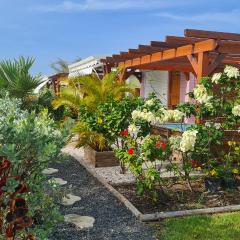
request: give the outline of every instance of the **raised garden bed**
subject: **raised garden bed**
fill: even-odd
[[[144,196],[139,196],[136,192],[136,186],[132,184],[127,186],[115,186],[115,189],[125,196],[138,210],[144,214],[166,211],[174,211],[194,209],[201,208],[207,208],[220,207],[230,205],[240,204],[240,192],[238,189],[226,191],[221,191],[214,193],[206,192],[204,188],[204,183],[200,180],[193,182],[193,192],[189,191],[189,189],[185,186],[180,183],[175,185],[169,189],[165,189],[167,194],[168,195],[164,195],[159,192],[159,201],[156,202],[152,201],[150,197]]]
[[[118,160],[115,156],[113,151],[108,151],[98,152],[88,146],[84,148],[84,159],[89,162],[95,167],[108,167],[117,166],[119,165],[119,161]]]

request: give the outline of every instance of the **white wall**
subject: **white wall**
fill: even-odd
[[[162,102],[166,107],[168,104],[168,100],[169,72],[167,71],[144,71],[143,74],[143,81],[141,95],[142,97],[146,98],[150,95],[149,94],[154,92],[158,98],[162,101]]]

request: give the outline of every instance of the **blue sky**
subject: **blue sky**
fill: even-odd
[[[99,55],[112,54],[132,48],[134,48],[139,44],[146,44],[153,40],[164,40],[164,35],[177,35],[182,36],[184,28],[190,28],[214,30],[240,33],[240,0],[123,0],[74,0],[70,1],[58,0],[0,0],[0,7],[1,11],[0,18],[0,59],[13,58],[20,55],[36,57],[36,63],[32,72],[40,72],[44,74],[50,74],[51,70],[48,65],[59,57],[67,60],[72,61],[78,57],[84,58],[90,55]]]

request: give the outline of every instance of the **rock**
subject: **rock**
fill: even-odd
[[[67,214],[69,215],[65,215],[64,218],[65,222],[74,224],[77,228],[82,229],[92,228],[95,221],[96,220],[92,217],[86,216],[82,216],[74,214]]]
[[[68,182],[60,178],[53,178],[50,180],[61,186],[68,184],[66,183]]]
[[[61,204],[62,202],[62,205],[66,206],[70,206],[77,202],[81,200],[81,197],[70,194],[67,194],[66,197],[63,198]]]
[[[60,170],[52,168],[49,168],[45,169],[41,172],[46,175],[50,175],[58,172]]]

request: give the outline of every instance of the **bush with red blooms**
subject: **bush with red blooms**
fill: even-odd
[[[22,179],[18,176],[11,176],[11,162],[3,157],[0,157],[0,176],[1,180],[0,181],[0,223],[1,221],[0,229],[1,233],[3,233],[8,240],[13,240],[17,238],[20,231],[22,239],[27,240],[35,240],[34,236],[27,231],[32,224],[33,223],[32,219],[28,214],[28,207],[25,199],[21,195],[28,192],[28,188]]]
[[[150,194],[155,201],[158,197],[158,193],[157,189],[162,186],[161,170],[162,162],[166,161],[169,157],[171,152],[170,146],[159,137],[161,136],[149,135],[146,137],[137,137],[135,140],[134,137],[129,135],[126,140],[125,145],[122,149],[118,149],[115,151],[117,156],[121,159],[133,174],[135,175],[137,183],[137,190],[140,195],[145,193]],[[159,164],[155,164],[158,160]]]

